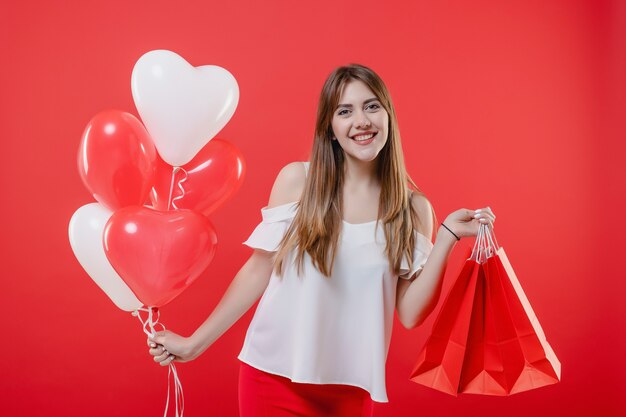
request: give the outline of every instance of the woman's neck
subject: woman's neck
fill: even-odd
[[[344,185],[352,189],[361,189],[365,188],[367,189],[378,186],[379,182],[376,172],[377,164],[377,159],[370,161],[362,161],[348,156],[344,159]]]

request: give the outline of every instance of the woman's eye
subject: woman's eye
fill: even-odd
[[[340,110],[337,114],[341,116],[345,114],[346,111],[347,113],[347,110],[343,109],[345,110]]]
[[[371,104],[371,105],[367,107],[370,109],[378,110],[380,107],[380,105],[376,104]]]

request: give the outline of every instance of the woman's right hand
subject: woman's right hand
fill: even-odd
[[[443,223],[457,236],[462,237],[466,237],[477,236],[480,224],[484,224],[488,226],[490,230],[493,230],[494,224],[496,217],[490,207],[484,207],[477,210],[461,209],[457,210],[449,215]]]
[[[158,363],[162,366],[168,366],[172,361],[181,362],[187,362],[196,358],[200,353],[195,347],[190,338],[181,336],[168,330],[156,332],[154,337],[148,339],[149,353],[154,357],[154,361]]]

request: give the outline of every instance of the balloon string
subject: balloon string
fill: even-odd
[[[144,333],[151,338],[155,336],[156,333],[155,326],[161,326],[164,331],[166,326],[159,322],[160,315],[160,311],[156,308],[152,307],[147,308],[139,308],[133,311],[132,315],[137,317],[142,324],[142,328]],[[147,317],[145,321],[141,315],[141,312],[147,312]]]
[[[182,385],[175,366],[173,362],[170,362],[168,369],[168,379],[166,403],[164,413],[164,417],[167,417],[167,413],[169,408],[171,384],[169,379],[173,379],[174,383],[174,395],[175,417],[183,417],[184,409],[184,398]],[[160,326],[164,330],[166,330],[165,326],[159,322],[160,312],[156,307],[149,307],[147,308],[139,308],[133,311],[132,315],[137,317],[142,324],[142,330],[147,336],[153,338],[156,334],[156,326]],[[148,313],[146,319],[144,320],[140,312]]]
[[[173,376],[174,386],[175,412],[175,417],[183,417],[184,411],[184,399],[182,385],[178,376],[176,368],[174,364],[170,363],[168,370],[168,382],[167,391],[168,393],[165,406],[164,417],[166,417],[169,408],[170,389],[170,380]]]
[[[184,168],[180,167],[178,167],[180,171],[182,171],[184,175],[182,179],[178,181],[177,185],[181,193],[177,196],[173,198],[171,204],[175,209],[179,209],[176,205],[175,201],[182,199],[185,195],[185,190],[182,184],[186,181],[188,177],[188,173],[187,172]]]
[[[169,402],[170,380],[170,375],[172,375],[174,383],[174,389],[175,407],[176,417],[183,417],[184,409],[184,397],[183,392],[182,385],[178,376],[177,370],[174,364],[170,363],[168,371],[168,395],[166,403],[166,413],[168,408]]]
[[[185,194],[185,190],[182,184],[186,181],[188,177],[188,173],[184,168],[180,167],[172,167],[172,173],[169,193],[167,210],[170,210],[170,207],[173,207],[175,209],[179,209],[176,204],[175,201],[183,198]],[[176,175],[179,171],[183,171],[184,177],[177,182],[176,185],[179,189],[181,193],[177,196],[173,198],[175,179]]]

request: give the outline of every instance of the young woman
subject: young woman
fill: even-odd
[[[165,366],[173,361],[186,362],[198,357],[227,330],[262,296],[249,328],[240,354],[239,397],[241,416],[371,416],[372,401],[386,402],[385,368],[395,309],[402,324],[407,328],[414,328],[425,320],[438,302],[447,260],[455,244],[461,237],[476,236],[480,223],[493,227],[495,216],[488,206],[478,210],[460,209],[450,214],[437,230],[435,244],[431,242],[436,218],[431,205],[406,172],[395,112],[389,93],[381,79],[369,68],[359,65],[349,65],[336,69],[325,82],[320,98],[311,161],[289,163],[277,175],[267,206],[261,209],[263,220],[244,243],[255,250],[238,273],[215,310],[189,338],[168,331],[160,332],[148,342],[155,361]]]

